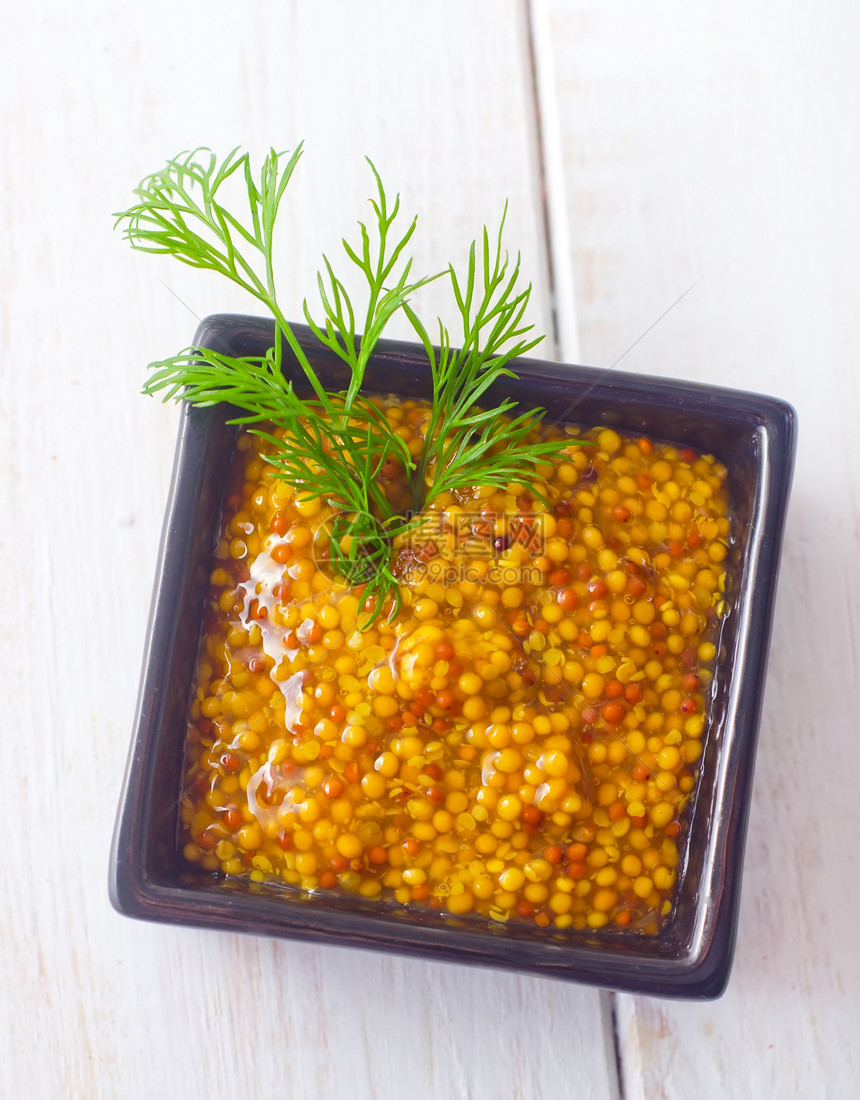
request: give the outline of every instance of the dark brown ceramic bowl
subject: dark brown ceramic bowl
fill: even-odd
[[[718,997],[727,984],[734,944],[744,844],[783,529],[795,449],[795,412],[788,404],[765,396],[720,388],[524,359],[514,364],[519,378],[504,381],[504,391],[530,407],[543,406],[551,419],[591,426],[600,424],[713,453],[727,466],[738,539],[729,560],[727,596],[732,609],[723,627],[701,772],[682,860],[678,904],[670,920],[655,938],[618,931],[587,933],[509,925],[498,929],[425,911],[395,911],[370,902],[325,894],[305,896],[287,889],[224,879],[194,868],[183,859],[178,838],[178,810],[187,710],[208,586],[209,565],[235,432],[222,409],[184,409],[160,551],[135,728],[111,855],[110,896],[118,911],[143,919],[370,948],[453,962],[492,966],[646,994],[702,998]],[[416,397],[429,397],[429,372],[422,347],[386,341],[368,365],[367,389]],[[274,342],[272,321],[224,314],[204,321],[194,343],[234,354],[262,354]],[[300,325],[295,331],[328,388],[343,388],[343,366]]]

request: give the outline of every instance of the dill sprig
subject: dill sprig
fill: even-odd
[[[511,413],[518,403],[508,397],[492,408],[479,407],[488,389],[503,377],[517,377],[506,365],[515,358],[526,354],[543,340],[543,336],[529,336],[535,326],[522,324],[533,287],[517,290],[521,261],[519,252],[512,267],[501,242],[508,205],[504,210],[494,248],[484,227],[479,267],[475,241],[471,245],[466,276],[461,282],[452,264],[448,272],[456,304],[462,319],[462,341],[459,349],[452,349],[448,328],[437,318],[440,345],[437,351],[416,312],[406,303],[403,308],[425,349],[431,366],[433,397],[425,444],[413,478],[413,503],[417,511],[443,492],[461,490],[477,484],[503,488],[512,482],[526,482],[545,458],[561,449],[558,441],[528,441],[543,411],[537,408],[513,417]]]
[[[389,320],[428,278],[409,282],[410,261],[397,265],[415,229],[415,219],[399,238],[391,232],[399,212],[399,195],[390,207],[379,174],[371,163],[379,197],[370,201],[376,218],[374,235],[360,222],[361,243],[356,247],[343,240],[346,256],[363,273],[369,290],[360,340],[354,310],[343,283],[326,255],[317,281],[323,317],[315,321],[306,299],[302,310],[316,337],[348,365],[351,376],[344,394],[328,394],[293,332],[278,301],[273,261],[274,233],[280,203],[301,154],[301,144],[291,154],[269,151],[256,182],[248,155],[234,150],[221,162],[207,149],[198,149],[169,160],[164,168],[146,177],[135,191],[139,202],[115,216],[133,249],[171,255],[191,266],[217,271],[248,291],[268,308],[276,322],[276,342],[263,357],[235,357],[207,348],[191,348],[153,364],[144,392],[203,406],[227,402],[244,411],[230,422],[246,425],[270,421],[283,433],[251,428],[273,446],[268,459],[279,475],[312,497],[323,497],[341,512],[332,544],[332,561],[350,583],[365,583],[374,619],[390,595],[399,608],[398,585],[380,551],[409,522],[395,515],[377,478],[390,455],[409,470],[414,464],[406,446],[377,408],[360,393],[367,363]],[[244,179],[248,207],[241,218],[220,201],[226,184],[236,175]],[[314,392],[312,398],[298,394],[283,370],[286,343]]]
[[[208,348],[190,348],[153,364],[143,391],[204,406],[227,402],[241,411],[229,422],[246,425],[271,446],[267,459],[278,475],[308,496],[324,498],[335,511],[330,540],[331,566],[350,584],[364,584],[367,628],[387,605],[393,615],[400,607],[399,585],[391,569],[391,542],[420,522],[416,516],[444,491],[463,490],[476,484],[502,487],[529,479],[546,456],[571,443],[530,440],[542,409],[512,415],[517,403],[508,398],[488,410],[479,406],[490,385],[513,374],[508,363],[540,342],[523,322],[532,286],[518,291],[520,256],[512,266],[501,245],[504,216],[493,249],[485,228],[479,262],[476,242],[471,245],[467,273],[461,281],[454,269],[410,280],[412,261],[404,255],[417,226],[414,218],[402,234],[394,226],[400,212],[399,194],[390,204],[378,171],[367,159],[376,184],[371,229],[359,221],[360,243],[342,242],[346,258],[364,277],[368,300],[359,314],[333,264],[326,255],[316,281],[322,316],[315,319],[306,298],[302,313],[317,338],[349,367],[349,380],[343,392],[328,393],[291,328],[278,300],[273,258],[275,228],[281,201],[302,152],[301,143],[292,153],[271,149],[255,179],[248,154],[234,149],[221,162],[209,149],[199,148],[173,158],[134,189],[138,202],[115,216],[133,249],[171,255],[186,264],[220,273],[259,299],[275,318],[275,342],[264,356],[231,356]],[[403,310],[426,350],[432,373],[433,401],[424,448],[417,462],[376,405],[362,391],[367,364],[390,319]],[[461,348],[453,349],[448,331],[439,319],[440,348],[436,349],[409,299],[422,285],[447,274],[462,322]],[[380,472],[392,456],[400,463],[412,485],[412,514],[396,514],[380,482]],[[305,397],[283,372],[288,348],[313,392]],[[236,214],[221,199],[238,180],[244,182],[246,209]]]

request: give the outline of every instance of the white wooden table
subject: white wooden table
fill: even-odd
[[[105,0],[53,1],[3,14],[0,65],[2,524],[2,634],[5,857],[2,861],[0,1096],[35,1098],[286,1096],[300,1098],[754,1097],[856,1096],[860,980],[857,767],[860,469],[858,434],[860,96],[854,70],[860,44],[860,8],[849,0],[711,5],[494,0],[237,3],[153,0],[143,10]],[[112,231],[109,213],[126,205],[134,182],[190,144],[290,147],[303,135],[308,154],[288,198],[290,237],[283,282],[296,311],[324,250],[362,213],[370,181],[360,155],[369,153],[425,230],[416,254],[420,265],[447,263],[510,198],[509,241],[522,247],[549,356],[685,378],[771,392],[795,403],[802,427],[762,727],[734,975],[724,999],[703,1005],[609,995],[574,986],[337,949],[139,924],[113,914],[106,895],[107,854],[131,727],[142,643],[177,413],[138,396],[147,361],[186,345],[201,314],[249,305],[215,280],[132,254]]]

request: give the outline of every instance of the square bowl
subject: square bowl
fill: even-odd
[[[512,364],[517,374],[490,391],[490,399],[509,395],[527,407],[542,406],[550,419],[611,428],[711,453],[727,467],[730,502],[738,534],[728,561],[726,595],[730,611],[722,626],[698,783],[689,821],[674,915],[654,937],[620,931],[561,931],[509,924],[491,927],[422,910],[385,908],[364,899],[322,893],[304,894],[204,872],[183,860],[178,819],[187,715],[207,594],[211,557],[236,433],[224,408],[183,408],[153,596],[133,738],[112,847],[109,882],[111,902],[119,912],[142,919],[369,948],[452,962],[497,967],[638,993],[693,998],[719,997],[728,982],[735,937],[744,845],[783,530],[794,459],[796,415],[790,405],[773,398],[721,388],[525,359]],[[417,344],[382,341],[366,374],[367,390],[417,398],[431,395],[425,350]],[[237,355],[262,355],[274,341],[273,321],[236,315],[217,315],[202,322],[194,344]],[[301,325],[293,329],[328,390],[344,389],[344,366]]]

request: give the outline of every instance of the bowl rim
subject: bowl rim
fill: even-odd
[[[696,902],[692,932],[686,943],[654,956],[633,950],[632,937],[611,933],[537,936],[508,929],[500,936],[458,920],[402,920],[378,905],[369,910],[297,899],[274,898],[269,888],[230,890],[152,872],[157,859],[154,827],[164,843],[165,824],[151,821],[159,751],[164,745],[164,695],[176,643],[178,607],[188,582],[194,532],[187,519],[195,513],[216,427],[225,421],[224,410],[184,408],[180,420],[173,471],[161,537],[132,739],[112,843],[109,876],[109,898],[118,912],[140,919],[362,947],[448,961],[502,968],[650,995],[705,999],[720,996],[728,981],[735,942],[742,861],[780,555],[796,445],[796,412],[786,401],[745,391],[526,358],[511,364],[519,378],[504,382],[504,392],[523,399],[538,391],[551,396],[579,394],[572,407],[603,408],[603,423],[613,422],[616,406],[644,423],[654,414],[696,421],[751,444],[758,475],[746,567],[750,584],[739,607],[739,638],[727,704],[724,749],[718,753],[717,820],[710,820],[705,864],[707,904]],[[273,340],[273,320],[234,314],[217,314],[202,321],[193,344],[243,354]],[[421,344],[384,340],[370,361],[374,372],[387,380],[397,370],[401,389],[426,383],[427,359]],[[332,365],[333,355],[321,347],[306,326],[294,325],[293,332],[315,363]]]

